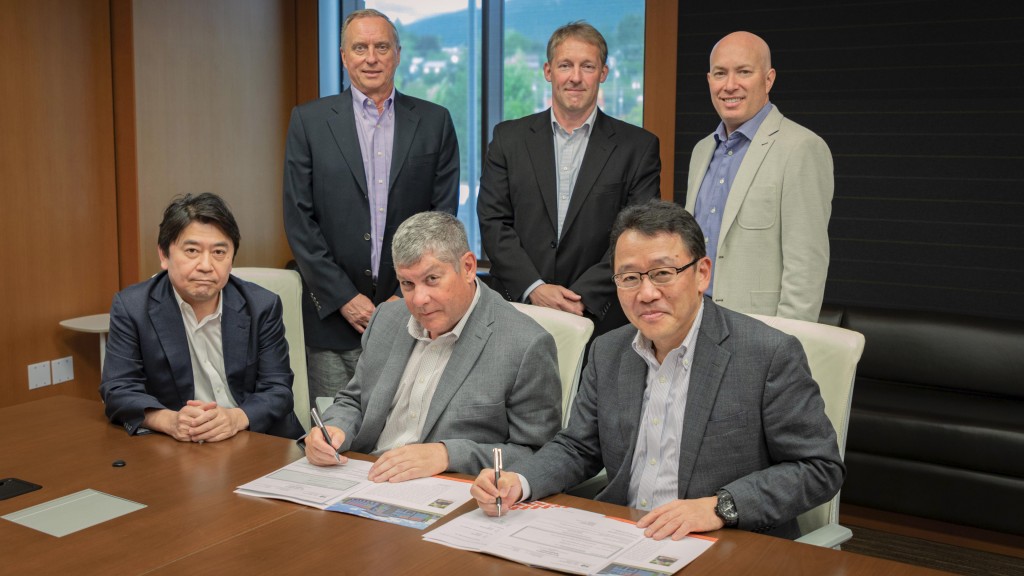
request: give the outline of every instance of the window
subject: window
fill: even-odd
[[[599,106],[609,115],[642,126],[645,0],[563,0],[554,4],[548,0],[370,0],[320,0],[321,96],[333,94],[347,87],[338,52],[341,22],[349,11],[365,7],[377,9],[389,16],[397,27],[402,45],[402,60],[396,75],[397,90],[445,106],[452,115],[460,146],[461,176],[459,218],[465,223],[472,249],[481,257],[476,205],[482,155],[494,125],[501,120],[518,118],[549,108],[552,90],[543,75],[547,40],[556,27],[575,20],[585,20],[599,29],[607,41],[609,74],[599,97]]]

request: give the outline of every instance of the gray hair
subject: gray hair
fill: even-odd
[[[341,49],[345,50],[345,34],[348,27],[352,21],[360,18],[375,17],[383,19],[390,25],[395,46],[396,49],[400,49],[401,45],[397,29],[389,17],[377,10],[373,9],[356,10],[348,14],[342,25],[340,39]]]
[[[440,261],[448,263],[458,268],[460,259],[470,250],[464,225],[453,215],[443,212],[422,212],[409,217],[397,228],[392,243],[392,258],[396,268],[404,268],[415,265],[427,254],[431,254]]]

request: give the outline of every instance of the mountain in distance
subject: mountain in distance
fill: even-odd
[[[558,26],[577,20],[584,20],[598,29],[609,43],[613,42],[617,25],[624,15],[631,13],[643,14],[644,0],[617,0],[598,2],[591,0],[505,0],[505,24],[506,32],[514,30],[545,46],[551,34]],[[442,46],[453,46],[465,44],[468,33],[468,18],[467,9],[418,20],[408,25],[402,25],[401,29],[418,36],[440,36]],[[475,0],[466,0],[473,3],[475,11]],[[479,23],[479,13],[475,16]]]

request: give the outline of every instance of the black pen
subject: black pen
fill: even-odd
[[[496,488],[500,479],[500,475],[502,468],[502,450],[499,448],[493,448],[494,468],[494,479]],[[501,516],[502,500],[499,495],[496,499],[497,510],[499,518]]]
[[[316,409],[314,406],[310,411],[311,416],[315,425],[319,428],[322,433],[325,440],[329,446],[332,446],[331,442],[331,438]],[[335,450],[335,457],[337,462],[341,462],[339,454]]]

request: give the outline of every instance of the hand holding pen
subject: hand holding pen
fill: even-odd
[[[501,448],[493,448],[494,467],[494,484],[496,488],[499,483],[501,471],[503,466],[502,459],[502,452]],[[502,510],[502,500],[500,496],[496,498],[497,514],[500,518]]]
[[[326,441],[327,445],[333,447],[329,433],[322,421],[316,408],[314,406],[310,411],[311,417],[315,426],[317,426],[322,434],[325,441]],[[340,463],[341,461],[340,455],[335,450],[334,454],[336,461]]]

